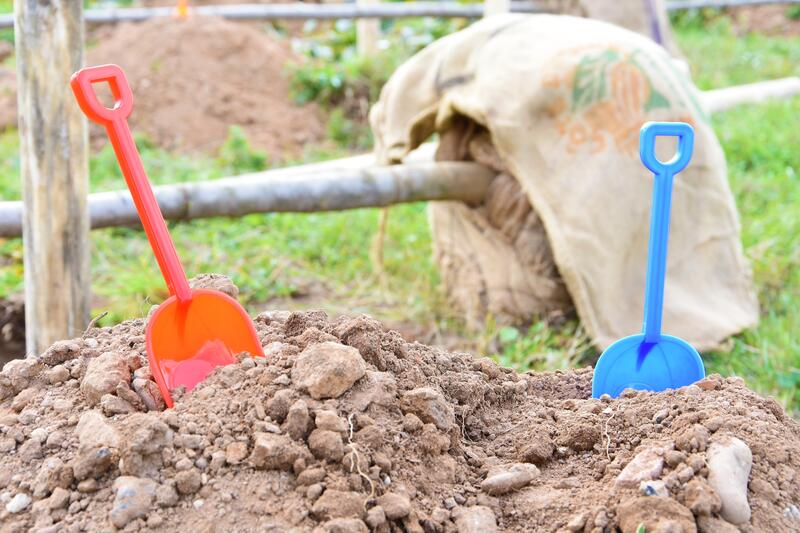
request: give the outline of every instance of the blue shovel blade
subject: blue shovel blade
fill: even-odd
[[[677,337],[662,335],[656,343],[645,342],[645,334],[638,334],[621,339],[607,348],[598,361],[594,373],[592,391],[592,396],[597,398],[604,394],[616,397],[627,388],[657,392],[689,385],[705,377],[704,365],[697,351],[690,345]]]

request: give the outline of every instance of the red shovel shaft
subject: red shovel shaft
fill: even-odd
[[[171,295],[182,301],[191,300],[191,291],[183,268],[143,166],[127,121],[133,107],[133,95],[124,73],[119,66],[110,64],[81,69],[72,76],[71,86],[80,107],[89,119],[105,127],[147,236]],[[92,83],[108,82],[115,101],[114,108],[107,108],[99,102]]]

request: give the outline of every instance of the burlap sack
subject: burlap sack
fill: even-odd
[[[437,256],[450,294],[474,316],[490,313],[525,319],[563,306],[567,291],[589,335],[600,348],[641,329],[650,209],[653,179],[638,158],[638,131],[647,120],[688,121],[696,129],[695,154],[690,167],[675,179],[663,331],[685,338],[700,349],[714,348],[726,337],[757,323],[758,309],[748,265],[742,254],[736,205],[727,183],[724,155],[699,101],[696,88],[674,67],[667,53],[648,38],[606,23],[567,16],[543,15],[506,15],[487,18],[426,48],[398,69],[384,88],[370,115],[379,162],[395,163],[437,131],[441,135],[440,159],[481,159],[480,153],[496,151],[494,167],[503,173],[494,188],[501,199],[474,210],[455,203],[431,204],[430,215]],[[532,211],[514,201],[508,175],[516,178]],[[671,156],[672,146],[665,144],[657,150],[664,161]]]

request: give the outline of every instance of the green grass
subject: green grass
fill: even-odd
[[[384,268],[379,270],[370,256],[381,210],[365,209],[341,213],[304,215],[284,214],[254,215],[235,220],[222,218],[170,225],[189,275],[207,271],[227,273],[239,284],[245,303],[254,311],[273,306],[322,306],[332,311],[367,312],[394,323],[413,323],[482,353],[493,353],[502,363],[520,369],[559,369],[593,362],[597,355],[577,321],[538,322],[522,330],[496,326],[490,318],[481,334],[468,334],[445,301],[431,257],[431,240],[423,203],[391,209],[384,244]],[[800,301],[800,246],[794,238],[800,231],[800,153],[800,133],[791,119],[800,115],[800,97],[789,101],[739,108],[714,116],[713,122],[727,155],[730,179],[741,215],[743,245],[752,263],[762,311],[760,326],[730,340],[727,351],[704,354],[709,371],[744,377],[750,386],[763,393],[774,395],[796,412],[800,403],[800,320],[794,303]],[[800,74],[800,40],[756,35],[735,36],[724,19],[699,20],[683,17],[676,21],[676,36],[694,69],[695,82],[704,89]],[[142,233],[131,228],[92,232],[92,268],[95,311],[111,311],[106,323],[145,314],[150,304],[165,297],[164,286]],[[209,179],[262,166],[269,163],[246,147],[236,134],[218,157],[201,158],[170,155],[141,142],[146,166],[156,183]],[[22,289],[22,276],[20,240],[0,240],[0,295]],[[0,135],[0,198],[18,198],[16,134]],[[125,185],[107,148],[92,158],[92,190],[118,189]],[[340,144],[353,146],[345,124],[330,127]],[[336,155],[310,152],[304,160]]]

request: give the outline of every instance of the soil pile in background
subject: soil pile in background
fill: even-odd
[[[213,17],[193,16],[185,20],[164,17],[136,24],[122,24],[88,53],[88,64],[117,63],[125,70],[133,89],[136,105],[131,120],[134,131],[146,134],[160,147],[188,151],[214,152],[225,140],[232,125],[242,126],[253,146],[267,151],[273,161],[301,153],[304,145],[322,137],[323,129],[320,110],[314,105],[298,106],[291,101],[285,67],[292,57],[288,44],[277,41],[255,28]]]
[[[758,33],[769,35],[800,36],[800,18],[793,19],[788,16],[789,10],[798,6],[784,5],[749,6],[729,9],[728,11],[733,21],[734,26],[739,32]]]
[[[7,363],[0,377],[0,531],[210,531],[449,532],[536,531],[635,532],[643,523],[646,531],[738,531],[730,522],[740,522],[741,531],[787,531],[800,529],[800,428],[774,400],[759,398],[738,379],[708,378],[699,384],[659,394],[628,392],[618,401],[589,399],[591,370],[519,375],[490,361],[407,342],[368,317],[328,319],[323,312],[259,314],[255,322],[267,356],[220,368],[191,394],[177,395],[175,408],[166,412],[146,362],[142,319],[91,331],[86,337],[55,344],[38,358]]]

